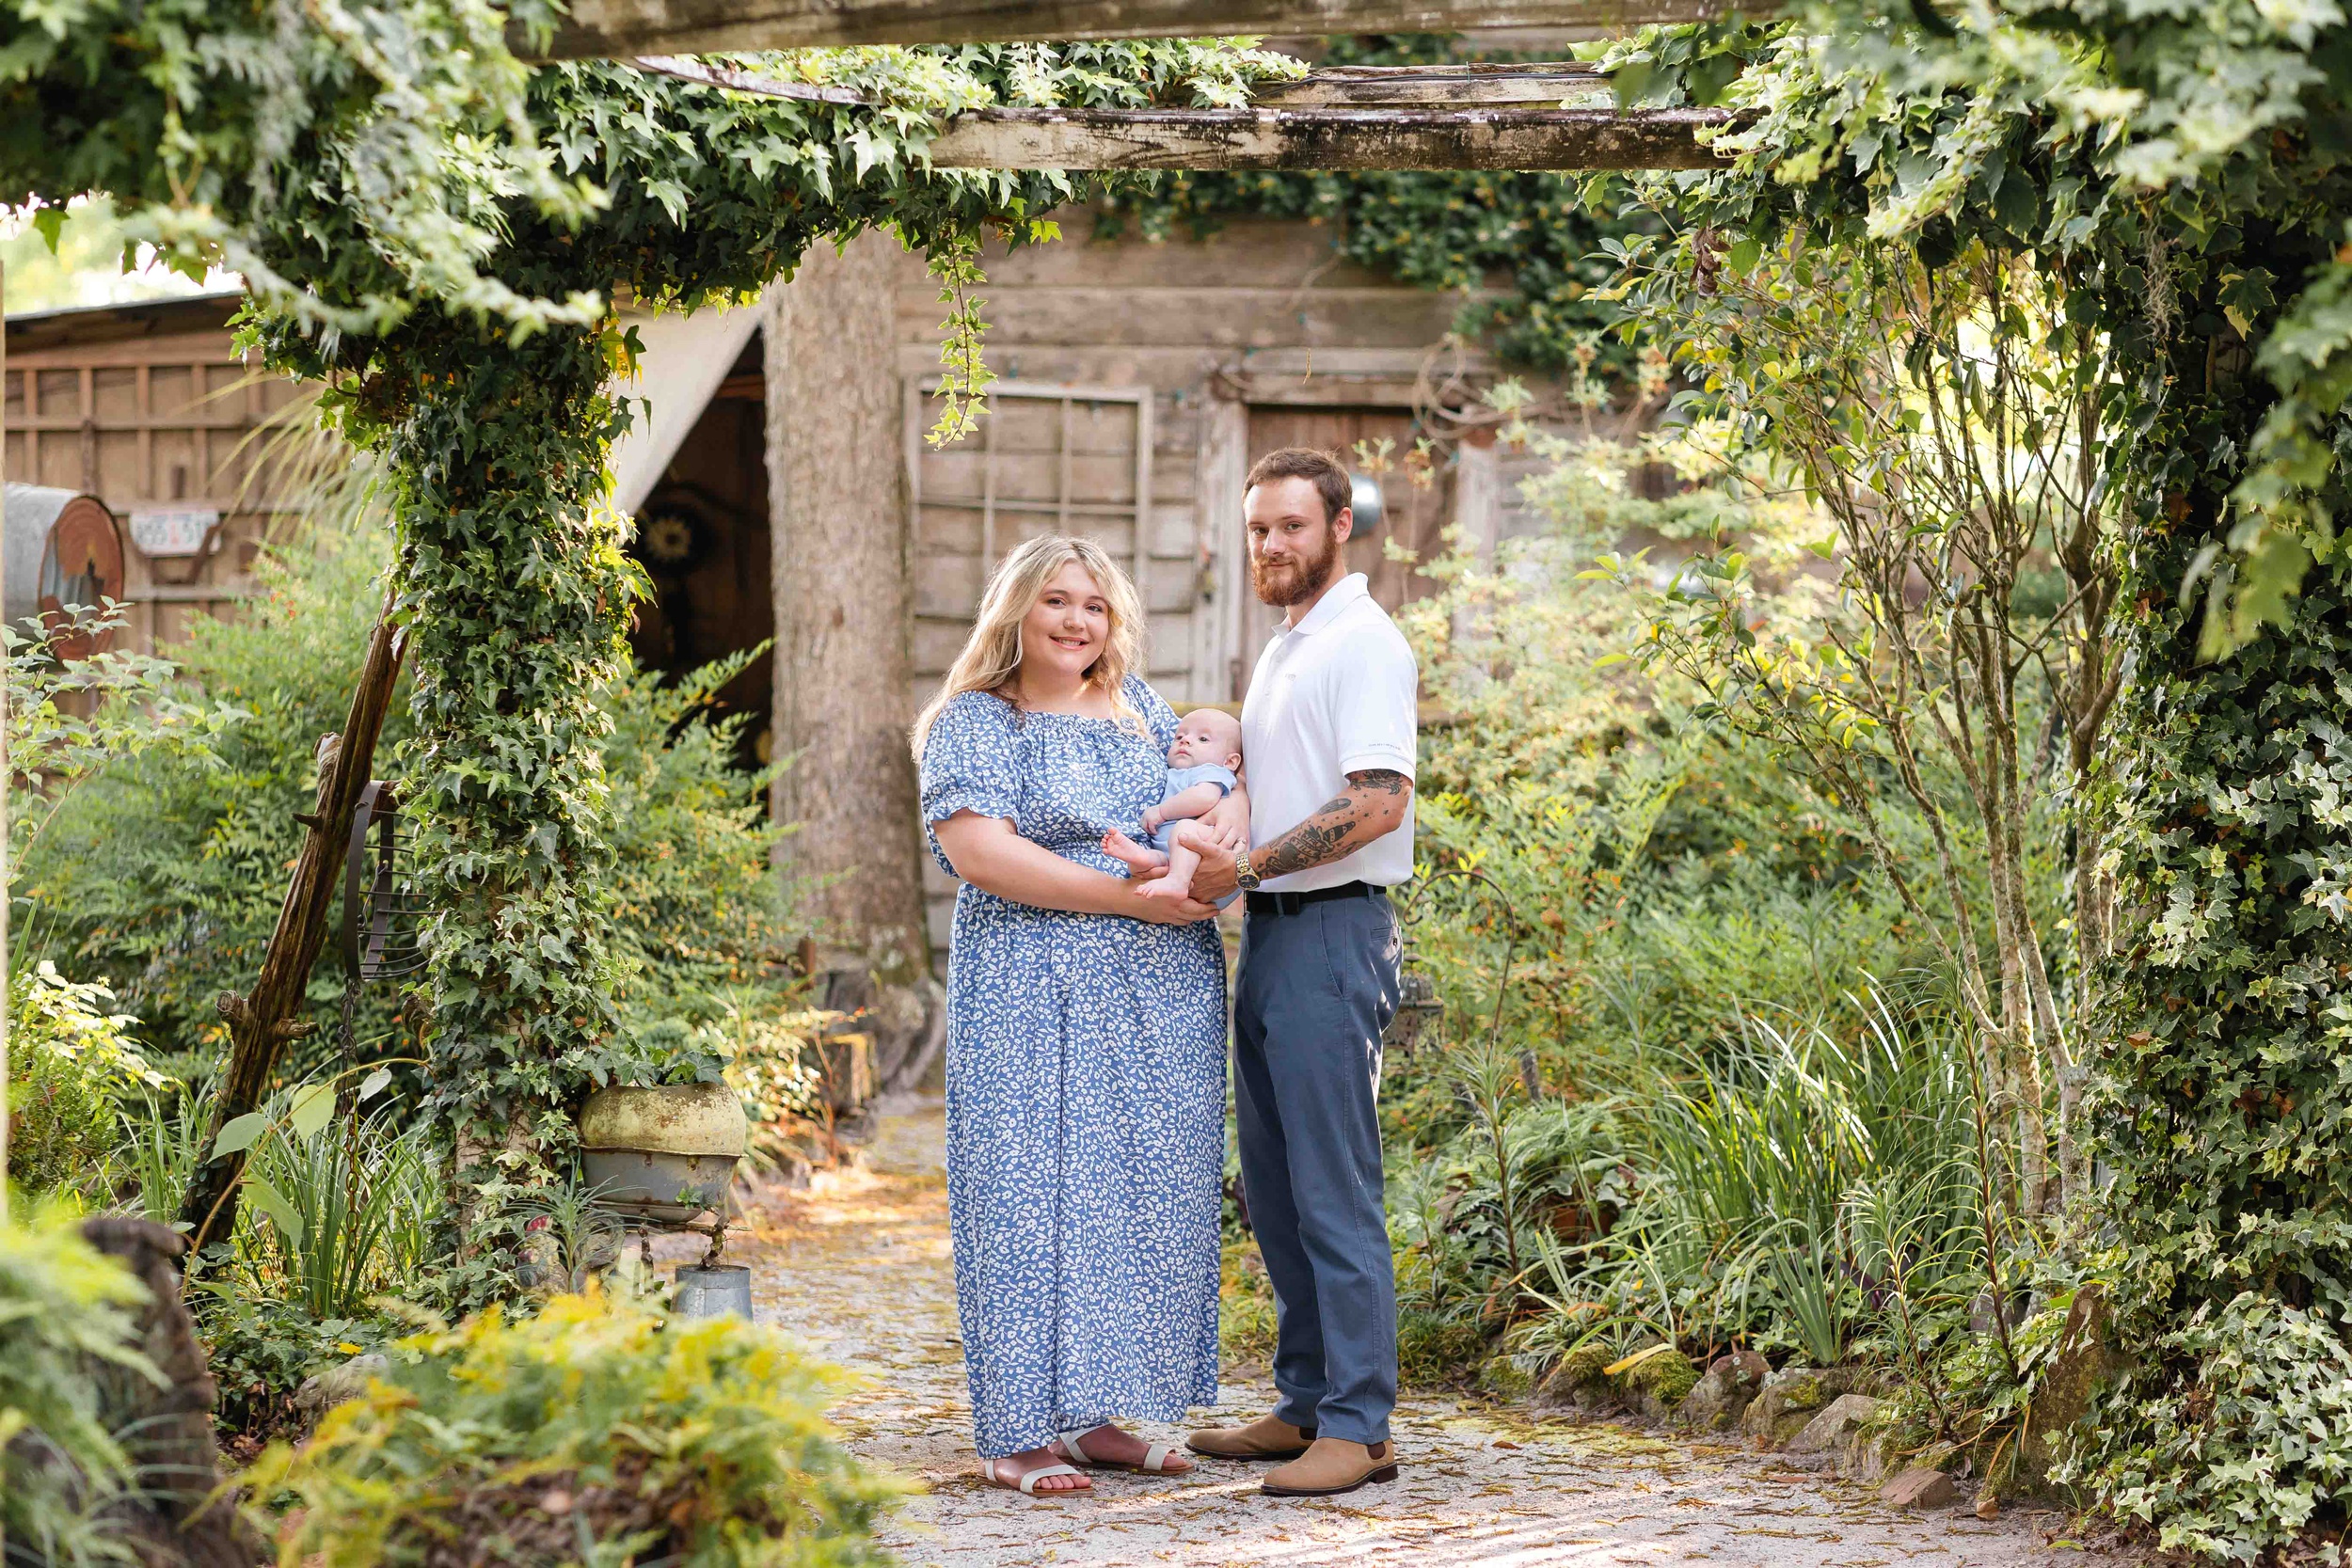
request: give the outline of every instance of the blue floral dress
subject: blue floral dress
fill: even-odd
[[[1214,925],[1168,926],[1021,906],[966,884],[959,892],[953,927],[946,1054],[947,1181],[959,1305],[978,1454],[1002,1458],[1117,1417],[1169,1420],[1215,1401],[1226,1039],[1223,951]],[[1111,720],[1021,712],[993,694],[965,692],[944,706],[923,746],[921,804],[926,830],[961,810],[1011,820],[1023,837],[1091,868],[1124,875],[1099,848],[1108,828],[1139,836],[1141,811],[1161,798],[1176,716],[1142,680],[1129,677],[1126,693],[1150,734]]]

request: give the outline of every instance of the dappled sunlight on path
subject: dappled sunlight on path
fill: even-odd
[[[1868,1489],[1783,1468],[1774,1457],[1720,1445],[1667,1440],[1614,1425],[1544,1420],[1473,1400],[1408,1399],[1394,1423],[1405,1472],[1397,1483],[1304,1503],[1263,1497],[1255,1467],[1207,1463],[1184,1477],[1153,1478],[1095,1472],[1093,1494],[1034,1501],[984,1484],[972,1453],[953,1291],[937,1104],[881,1119],[863,1170],[820,1176],[810,1192],[772,1195],[747,1222],[735,1259],[753,1264],[758,1313],[866,1380],[834,1413],[857,1452],[924,1485],[882,1532],[904,1563],[946,1568],[1024,1568],[1036,1563],[1123,1568],[1391,1564],[1442,1568],[1707,1563],[1731,1568],[1887,1568],[1913,1563],[1944,1568],[2118,1560],[2042,1544],[2060,1517],[2012,1513],[1987,1524],[1963,1512],[1909,1515],[1881,1506]],[[1226,1409],[1246,1419],[1267,1407],[1263,1368],[1227,1369]],[[1149,1436],[1181,1440],[1180,1429],[1144,1427]]]

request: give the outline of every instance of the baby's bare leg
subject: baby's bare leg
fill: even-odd
[[[1105,854],[1126,865],[1131,873],[1155,869],[1171,863],[1169,856],[1148,846],[1137,843],[1115,828],[1104,834],[1101,847]]]
[[[1189,897],[1191,879],[1201,859],[1201,852],[1195,841],[1195,835],[1203,831],[1194,822],[1186,821],[1177,831],[1171,840],[1171,849],[1167,856],[1168,875],[1141,889],[1141,895],[1172,898]]]

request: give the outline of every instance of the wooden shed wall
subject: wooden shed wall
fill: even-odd
[[[145,652],[180,639],[191,615],[222,609],[241,594],[255,554],[281,528],[282,502],[272,491],[270,418],[304,396],[289,380],[254,373],[235,356],[224,327],[230,302],[166,302],[112,312],[63,312],[27,324],[11,323],[6,378],[6,473],[8,480],[90,491],[126,519],[143,510],[217,511],[221,522],[213,549],[199,557],[151,559],[126,531],[127,599],[135,604],[130,644]]]

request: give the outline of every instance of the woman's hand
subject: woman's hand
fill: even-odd
[[[1143,897],[1139,892],[1128,897],[1128,907],[1112,911],[1139,921],[1169,925],[1188,925],[1214,918],[1218,912],[1215,905],[1190,898]]]

